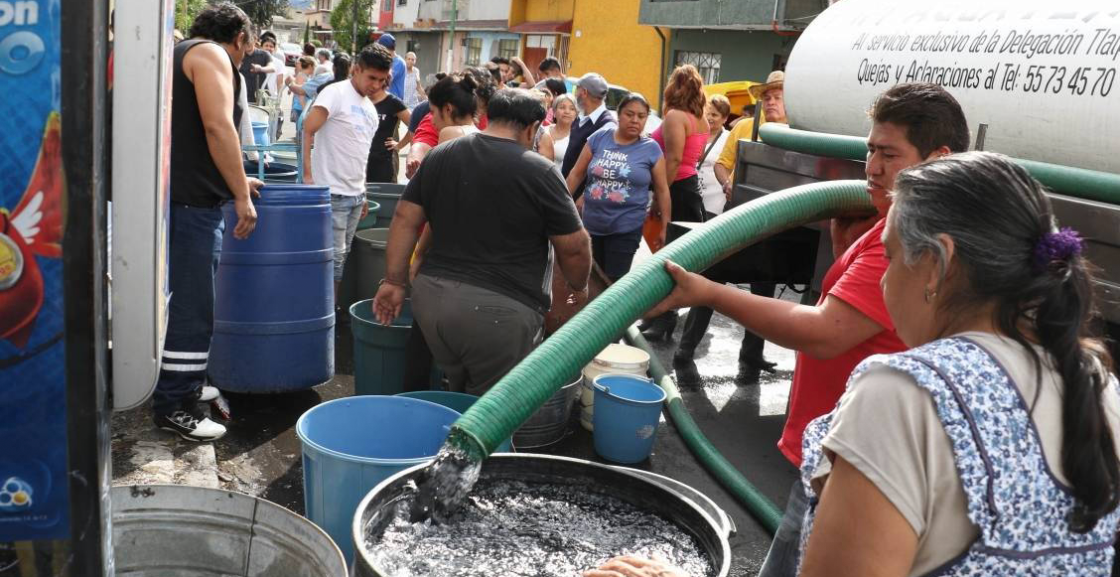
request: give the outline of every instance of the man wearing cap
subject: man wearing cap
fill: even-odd
[[[562,163],[562,174],[566,178],[577,162],[589,137],[603,127],[609,125],[617,125],[617,121],[613,113],[607,109],[604,101],[608,91],[608,85],[603,76],[593,72],[583,75],[576,84],[575,95],[580,112],[579,116],[570,131],[569,144]],[[585,184],[581,183],[574,194],[577,199],[582,193]]]
[[[687,316],[679,345],[672,361],[681,382],[698,382],[700,377],[693,362],[694,352],[707,331],[713,312],[709,307],[691,307]],[[769,73],[766,83],[753,85],[748,89],[754,99],[762,104],[764,113],[762,122],[788,122],[784,104],[784,72],[779,70]],[[744,118],[732,130],[714,167],[716,178],[724,187],[725,196],[730,200],[739,139],[751,139],[754,122],[754,118]],[[765,340],[745,329],[739,353],[739,379],[745,383],[757,383],[762,371],[773,372],[777,366],[763,357]],[[773,298],[777,285],[772,282],[751,282],[750,289],[753,294]]]
[[[388,89],[389,93],[403,101],[405,98],[405,84],[407,76],[407,64],[403,58],[397,54],[395,49],[396,45],[395,38],[392,34],[385,33],[378,38],[377,43],[386,48],[393,55],[393,64],[391,70],[390,84]]]

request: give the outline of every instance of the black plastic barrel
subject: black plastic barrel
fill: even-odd
[[[276,184],[265,186],[256,202],[258,225],[248,240],[237,240],[232,236],[238,220],[231,202],[224,207],[226,225],[221,262],[216,281],[215,323],[208,370],[211,383],[223,390],[254,393],[281,392],[308,388],[331,380],[334,370],[333,245],[331,227],[331,208],[328,188],[323,186]]]

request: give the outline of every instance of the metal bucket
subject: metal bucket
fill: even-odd
[[[348,568],[340,550],[324,532],[308,520],[268,501],[225,490],[175,485],[115,486],[111,494],[113,509],[112,525],[116,575],[123,577],[346,577]]]
[[[571,415],[574,402],[579,396],[582,378],[577,378],[558,391],[547,401],[514,433],[513,440],[514,447],[518,450],[530,448],[544,447],[561,441],[569,432]]]
[[[501,480],[515,480],[528,483],[576,485],[589,491],[601,491],[646,511],[657,514],[675,523],[694,538],[702,551],[707,554],[716,577],[726,577],[730,570],[731,556],[727,530],[694,502],[671,489],[629,469],[602,465],[579,459],[531,454],[495,454],[484,460],[478,485]],[[352,526],[356,553],[353,568],[356,577],[390,577],[376,565],[366,543],[366,533],[371,524],[380,521],[382,512],[391,512],[396,503],[411,492],[408,485],[416,480],[426,465],[419,465],[403,471],[385,480],[370,492],[359,505]]]

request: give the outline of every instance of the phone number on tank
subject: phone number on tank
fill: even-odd
[[[1059,94],[1064,91],[1077,96],[1085,95],[1107,97],[1112,91],[1116,77],[1116,68],[1086,67],[1069,68],[1061,66],[1029,65],[1026,70],[1021,89],[1026,93],[1044,93]],[[1004,81],[1015,84],[1020,74],[1021,65],[1007,65]]]

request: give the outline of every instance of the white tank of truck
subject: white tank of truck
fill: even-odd
[[[905,0],[841,0],[820,14],[799,38],[788,62],[784,97],[793,128],[866,137],[871,125],[865,112],[879,93],[900,82],[932,82],[943,86],[959,100],[967,116],[974,139],[980,123],[988,124],[984,148],[1016,157],[1120,174],[1120,3],[1115,0],[1066,0],[1058,2],[1035,0],[940,0],[936,2]]]

